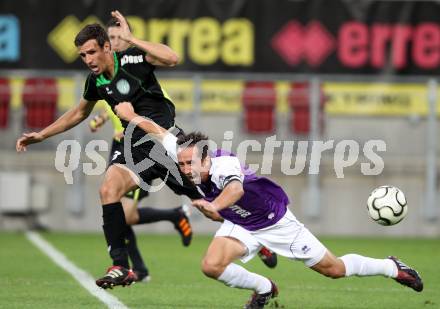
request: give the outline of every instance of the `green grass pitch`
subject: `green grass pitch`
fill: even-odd
[[[396,283],[392,280],[380,277],[353,278],[334,280],[326,278],[308,269],[300,262],[293,262],[281,257],[276,269],[267,269],[257,257],[244,267],[272,278],[279,286],[278,308],[400,308],[440,308],[440,272],[437,265],[440,260],[440,239],[326,238],[321,239],[326,246],[336,254],[357,253],[373,257],[384,257],[391,254],[400,257],[403,261],[416,268],[424,279],[425,289],[422,293],[417,293]],[[204,277],[200,270],[200,261],[212,237],[196,235],[190,247],[183,248],[177,235],[139,235],[138,242],[151,273],[152,281],[148,283],[136,284],[127,288],[116,288],[110,292],[130,308],[241,308],[250,295],[250,291],[229,288],[211,279]],[[73,279],[30,243],[22,233],[0,233],[0,308],[105,308],[104,304],[90,294]],[[107,254],[104,240],[102,234],[85,234],[43,233],[43,237],[52,244],[78,266],[96,277],[103,275],[107,267],[111,264]],[[267,308],[276,308],[274,303]]]

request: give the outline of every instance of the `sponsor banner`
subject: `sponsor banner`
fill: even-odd
[[[363,83],[325,82],[322,87],[326,98],[325,111],[329,115],[372,116],[411,116],[415,115],[426,116],[428,109],[428,93],[426,84],[406,83]],[[201,82],[199,92],[195,88],[195,84],[192,80],[176,79],[162,79],[161,83],[165,91],[171,99],[179,112],[194,112],[197,92],[200,96],[200,111],[209,113],[226,112],[238,113],[242,111],[242,97],[244,86],[244,80],[207,80]],[[70,78],[56,78],[58,93],[58,99],[57,106],[60,111],[65,111],[77,104],[76,97],[75,80]],[[276,98],[276,109],[278,113],[285,114],[290,112],[289,101],[289,94],[291,90],[291,82],[278,80],[275,84]],[[22,108],[22,100],[24,79],[20,77],[9,78],[11,90],[11,108],[16,109]],[[104,106],[104,101],[99,101],[96,107],[101,110]],[[440,117],[440,97],[437,103],[437,112]]]
[[[283,81],[279,81],[275,83],[276,97],[276,104],[277,112],[282,113],[284,114],[289,112],[290,107],[289,106],[288,98],[289,94],[291,91],[291,82]]]
[[[201,86],[202,93],[201,108],[202,112],[237,112],[241,111],[243,86],[243,81],[239,80],[222,80],[209,80],[205,81],[202,81]]]
[[[327,98],[325,109],[326,113],[332,115],[347,115],[370,116],[410,116],[415,115],[426,116],[428,111],[427,90],[427,86],[423,84],[400,84],[378,83],[324,83],[324,91]],[[440,99],[437,103],[438,108],[437,110],[440,115]]]
[[[325,112],[330,115],[379,116],[410,116],[414,115],[425,116],[428,110],[427,93],[427,84],[405,83],[361,83],[327,82],[322,84],[326,99]],[[244,88],[244,80],[209,80],[201,82],[200,94],[201,112],[242,112],[242,95]],[[185,112],[194,112],[194,84],[191,80],[169,79],[163,79],[161,82],[175,104],[178,111]],[[291,91],[291,81],[279,81],[275,84],[276,98],[276,109],[278,113],[285,114],[290,112],[288,96]],[[440,116],[440,97],[437,110]],[[437,92],[440,93],[440,87]]]
[[[168,95],[174,104],[176,108],[176,110],[181,111],[192,111],[194,108],[194,84],[191,80],[173,79],[161,79],[160,83],[163,89]]]
[[[436,1],[380,1],[364,0],[354,1],[336,0],[330,1],[318,0],[302,1],[280,0],[274,1],[254,0],[236,0],[227,5],[222,1],[174,0],[133,0],[122,3],[114,0],[73,2],[67,1],[22,0],[0,2],[0,68],[17,69],[86,69],[78,57],[73,41],[75,36],[84,25],[95,22],[106,23],[113,9],[118,8],[127,16],[136,37],[154,42],[165,43],[178,53],[181,61],[173,70],[180,71],[318,73],[333,74],[338,73],[359,74],[438,75],[440,70],[440,4]]]
[[[21,108],[22,102],[22,91],[24,87],[24,79],[19,77],[13,77],[9,79],[10,83],[11,99],[11,106],[13,109],[17,109]]]
[[[74,95],[78,93],[75,90],[75,80],[70,78],[57,78],[58,98],[58,102],[57,106],[61,111],[65,111],[69,109],[79,103],[77,102],[78,98]]]
[[[237,112],[241,111],[242,101],[241,97],[244,86],[242,80],[207,80],[201,82],[199,95],[200,95],[201,112]],[[181,112],[191,112],[195,110],[194,102],[196,93],[195,85],[192,80],[170,79],[161,79],[161,84],[172,100],[175,105],[177,110]]]

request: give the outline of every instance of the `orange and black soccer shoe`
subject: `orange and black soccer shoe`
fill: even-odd
[[[175,228],[179,233],[181,237],[183,246],[184,246],[186,247],[190,245],[192,238],[192,228],[188,217],[183,207],[180,207],[175,210],[179,213],[179,215],[178,219],[174,222],[174,226]]]

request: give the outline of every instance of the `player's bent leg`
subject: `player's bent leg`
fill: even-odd
[[[367,257],[361,255],[355,254],[347,254],[339,258],[343,261],[345,266],[346,270],[345,276],[371,276],[380,275],[395,278],[397,275],[397,268],[394,263],[389,259],[378,259]]]
[[[137,244],[136,236],[132,227],[130,226],[136,224],[139,220],[138,210],[137,206],[138,202],[138,198],[140,189],[138,188],[135,190],[130,192],[124,196],[121,200],[123,207],[127,224],[126,227],[126,244],[129,257],[132,263],[132,269],[136,276],[136,282],[148,282],[152,279],[149,274],[149,271],[143,259]]]
[[[215,237],[211,243],[202,262],[202,270],[206,276],[216,279],[228,286],[243,289],[250,289],[255,291],[244,308],[263,308],[266,303],[278,294],[278,290],[275,284],[268,279],[260,275],[248,271],[244,268],[231,262],[245,255],[247,250],[242,242],[232,237]]]
[[[144,261],[139,249],[137,245],[137,241],[136,236],[132,227],[130,226],[136,224],[139,220],[137,205],[138,202],[136,198],[138,194],[139,188],[137,188],[124,196],[121,200],[123,207],[127,224],[126,229],[126,244],[129,258],[132,264],[132,269],[136,276],[136,282],[149,282],[151,278],[150,279],[149,271]]]
[[[347,254],[337,259],[331,252],[327,251],[327,252],[322,260],[311,268],[322,274],[332,278],[337,278],[353,276],[375,276],[379,275],[392,278],[401,284],[409,287],[418,292],[423,291],[423,282],[416,270],[413,269],[394,257],[390,257],[386,259],[377,259],[355,254]]]
[[[130,225],[126,225],[126,244],[129,257],[132,263],[132,267],[133,271],[136,275],[136,282],[147,282],[150,280],[149,271],[145,264],[137,244],[136,236],[133,229]]]
[[[216,279],[224,272],[225,268],[235,260],[243,256],[246,252],[246,248],[241,241],[234,238],[228,237],[214,237],[208,248],[206,253],[202,261],[202,270],[205,275],[211,278]]]
[[[161,209],[150,207],[145,207],[137,208],[137,212],[136,216],[130,216],[130,221],[127,221],[128,224],[144,224],[162,221],[167,221],[171,222],[176,230],[179,234],[181,238],[183,246],[188,247],[191,242],[193,233],[189,218],[183,207],[183,206],[175,208],[169,209]],[[128,217],[126,214],[126,218]]]
[[[376,259],[362,256],[355,254],[349,254],[341,257],[347,267],[346,276],[352,275],[363,276],[381,275],[392,278],[399,283],[409,287],[418,292],[423,291],[423,282],[417,271],[405,264],[395,257],[389,257],[385,259]]]
[[[324,275],[334,279],[343,277],[356,276],[369,276],[382,275],[388,277],[395,277],[397,274],[397,270],[393,262],[388,259],[376,259],[355,254],[348,254],[338,258],[329,251],[327,251],[321,261],[311,267],[314,270]]]
[[[119,202],[124,195],[131,190],[135,189],[137,186],[136,182],[133,177],[131,172],[126,168],[118,164],[114,164],[109,167],[105,174],[104,179],[99,191],[102,205],[105,205],[110,203]]]
[[[96,281],[97,286],[107,288],[119,285],[125,286],[130,284],[136,279],[134,273],[129,269],[128,255],[125,243],[126,225],[124,211],[120,200],[122,196],[136,185],[134,180],[126,170],[116,165],[111,165],[107,171],[102,185],[100,191],[101,200],[103,209],[103,227],[106,240],[109,247],[109,252],[113,262],[113,266],[108,269],[106,275]]]

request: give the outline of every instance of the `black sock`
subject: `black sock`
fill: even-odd
[[[128,225],[126,227],[126,234],[125,234],[128,253],[129,256],[133,266],[133,270],[141,272],[148,275],[148,270],[143,260],[139,250],[137,246],[136,236],[135,235],[132,227]]]
[[[146,207],[138,208],[139,218],[138,224],[150,223],[155,222],[166,220],[168,221],[175,222],[179,219],[180,215],[177,209],[161,209]]]
[[[111,257],[113,261],[113,265],[122,266],[129,269],[127,250],[125,246],[125,236],[126,230],[125,228],[126,224],[125,217],[122,205],[120,202],[107,204],[102,206],[103,208],[103,227],[105,236],[107,243],[110,248],[109,252]]]

